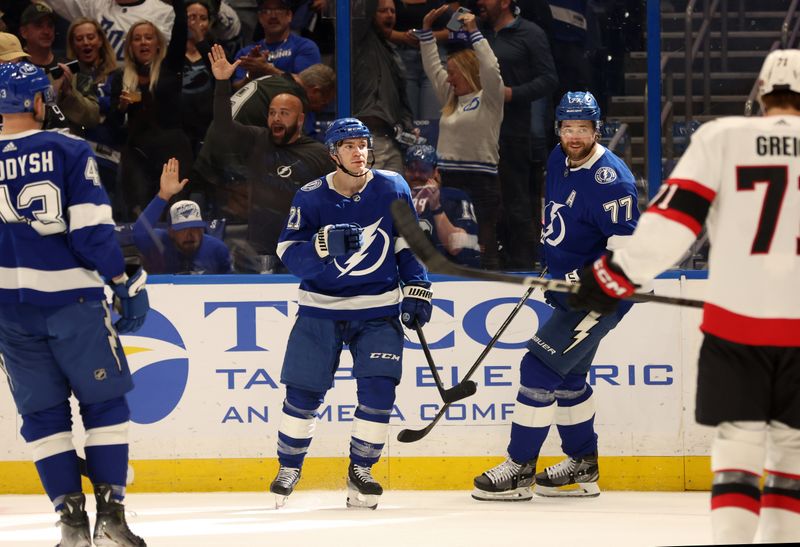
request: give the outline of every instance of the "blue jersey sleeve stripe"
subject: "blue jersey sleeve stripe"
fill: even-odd
[[[20,268],[0,268],[0,289],[14,290],[27,289],[50,293],[56,293],[62,291],[81,289],[103,287],[103,281],[96,271],[80,268],[73,268],[49,271],[22,267]]]
[[[71,205],[68,209],[70,220],[70,231],[76,231],[83,228],[101,225],[115,225],[112,215],[112,209],[110,205],[100,204],[82,203],[84,204]]]

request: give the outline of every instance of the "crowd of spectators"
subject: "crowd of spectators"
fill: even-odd
[[[98,156],[99,177],[110,196],[121,234],[134,234],[126,251],[130,261],[142,260],[155,273],[282,272],[274,247],[294,194],[302,185],[335,169],[319,138],[327,120],[335,119],[334,96],[336,85],[333,3],[328,0],[19,0],[3,6],[0,63],[27,60],[47,70],[57,98],[45,117],[47,129],[63,129],[88,140]],[[552,143],[552,99],[566,90],[591,89],[592,5],[614,4],[614,0],[465,0],[460,3],[441,0],[365,0],[352,3],[351,115],[363,121],[373,134],[374,167],[405,173],[422,192],[420,215],[432,213],[427,222],[444,230],[440,247],[453,259],[491,269],[534,270],[541,210],[542,158]],[[236,70],[229,79],[214,73],[208,57],[212,47],[221,47]],[[429,140],[424,154],[417,147]]]

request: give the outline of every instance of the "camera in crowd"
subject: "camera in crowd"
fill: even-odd
[[[410,132],[404,131],[402,126],[398,125],[395,128],[395,140],[404,145],[410,146],[415,145],[419,145],[426,144],[427,139]]]
[[[57,65],[52,67],[44,70],[55,80],[56,80],[62,77],[64,73],[63,69]],[[79,71],[79,60],[73,60],[63,64],[74,74]]]

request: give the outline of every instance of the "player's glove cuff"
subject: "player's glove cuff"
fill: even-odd
[[[623,298],[632,294],[635,292],[636,286],[624,273],[621,269],[610,260],[611,255],[603,255],[592,264],[592,273],[602,291],[607,295],[614,298]]]
[[[421,327],[427,323],[430,319],[432,311],[432,304],[431,304],[433,293],[430,289],[417,285],[407,285],[402,288],[404,297],[401,306],[401,321],[403,325],[410,329],[414,329],[418,324]]]
[[[404,298],[415,298],[423,300],[430,304],[433,294],[432,290],[421,286],[413,285],[407,285],[403,287],[403,294]]]
[[[579,283],[580,281],[580,277],[577,269],[574,270],[565,274],[565,280],[569,283],[573,285]]]
[[[314,243],[315,249],[319,257],[323,259],[329,257],[328,236],[328,232],[332,225],[326,225],[318,230],[314,237]]]

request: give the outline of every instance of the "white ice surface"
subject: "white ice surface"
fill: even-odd
[[[376,511],[347,509],[345,505],[345,491],[299,491],[292,495],[284,508],[275,511],[272,495],[266,493],[130,494],[126,500],[129,527],[152,547],[212,546],[219,547],[279,546],[283,547],[324,546],[361,547],[475,547],[556,546],[598,547],[703,545],[710,544],[709,493],[604,492],[596,499],[566,499],[536,498],[529,502],[479,502],[471,499],[468,491],[386,491]],[[60,534],[54,524],[57,519],[46,496],[0,496],[0,546],[29,547],[54,546]],[[93,500],[86,505],[92,519]]]

